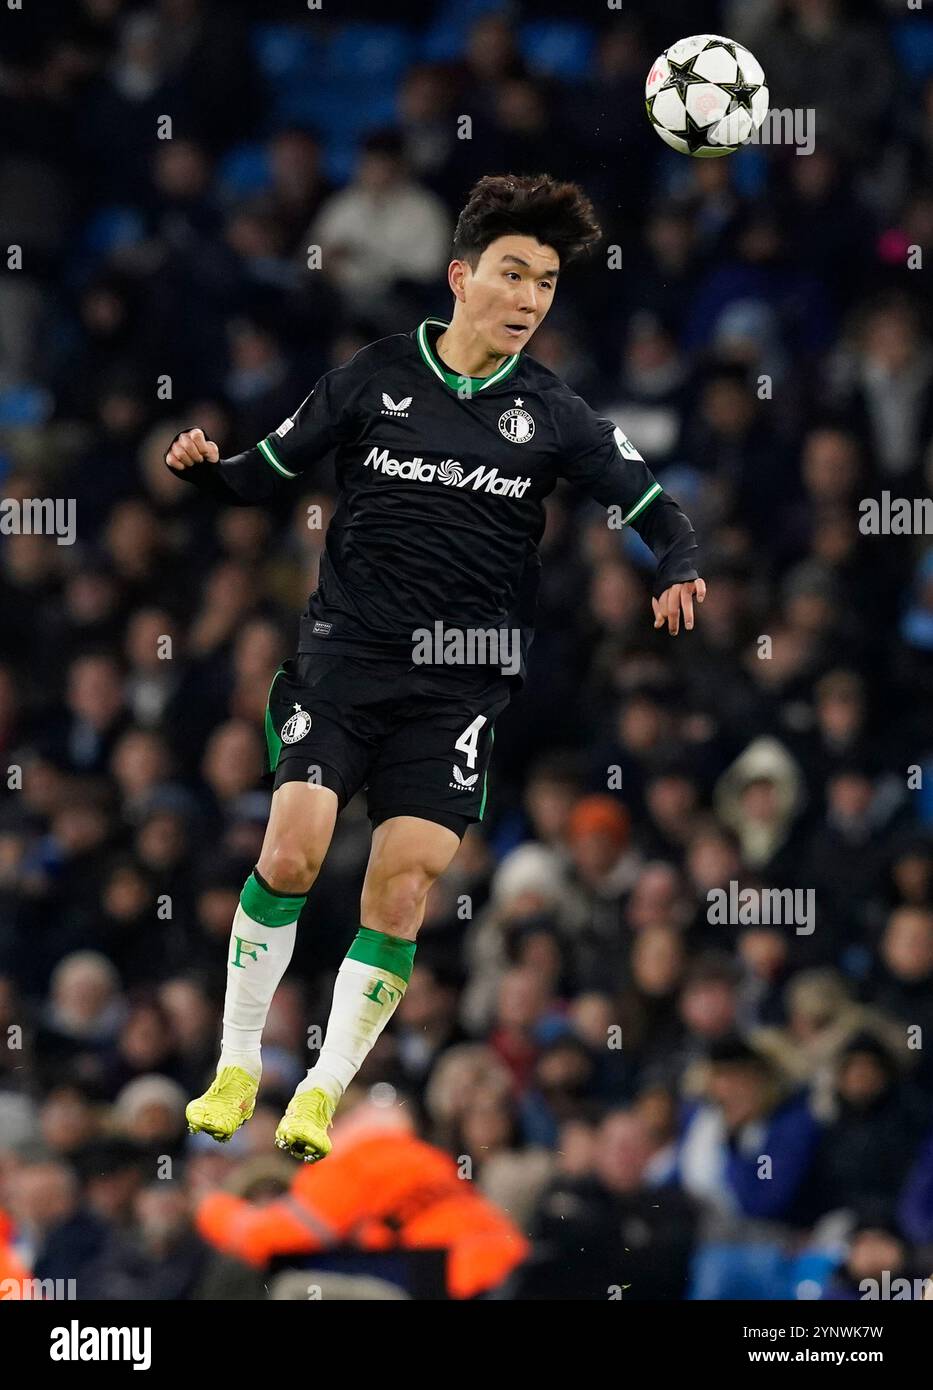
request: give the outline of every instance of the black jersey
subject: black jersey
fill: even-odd
[[[437,356],[435,341],[448,324],[429,318],[410,334],[391,335],[362,349],[346,364],[325,374],[295,412],[255,447],[218,465],[203,463],[182,471],[181,476],[232,503],[261,503],[309,478],[317,460],[334,449],[340,500],[328,530],[318,585],[301,620],[299,651],[342,648],[396,655],[412,651],[413,633],[442,623],[448,630],[521,628],[522,668],[532,632],[545,499],[562,477],[618,513],[619,523],[632,525],[657,555],[656,595],[673,583],[694,579],[695,536],[688,520],[654,478],[621,429],[598,415],[549,369],[522,353],[509,358],[488,378],[472,379],[454,374]]]

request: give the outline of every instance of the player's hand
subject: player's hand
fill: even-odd
[[[217,444],[207,439],[202,429],[195,428],[180,433],[167,452],[165,458],[167,465],[178,472],[204,461],[215,463],[219,461],[219,450]]]
[[[694,596],[698,604],[702,604],[706,594],[706,586],[702,578],[673,585],[666,589],[659,598],[651,598],[655,618],[654,629],[662,628],[667,624],[670,635],[675,636],[679,633],[681,612],[683,612],[685,630],[691,630],[694,625]]]

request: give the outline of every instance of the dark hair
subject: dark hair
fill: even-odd
[[[697,956],[687,971],[684,982],[685,989],[696,985],[715,984],[720,983],[735,986],[739,983],[741,971],[737,961],[725,951],[709,950]]]
[[[404,141],[400,132],[392,127],[386,127],[370,132],[363,141],[363,148],[366,154],[384,155],[401,160],[404,154]]]
[[[557,181],[548,174],[534,176],[486,175],[475,184],[459,217],[454,235],[453,254],[456,259],[466,260],[474,269],[485,249],[497,238],[507,235],[528,235],[557,251],[562,266],[588,253],[602,235],[591,201],[577,184]]]
[[[847,1062],[855,1055],[868,1055],[874,1058],[886,1073],[891,1080],[898,1076],[898,1064],[890,1049],[883,1040],[866,1029],[853,1035],[845,1044],[839,1057],[839,1069],[842,1070]]]
[[[759,1052],[743,1039],[735,1034],[718,1040],[710,1044],[706,1053],[707,1060],[713,1066],[739,1066],[753,1068],[763,1073],[773,1074],[773,1066],[769,1058]]]

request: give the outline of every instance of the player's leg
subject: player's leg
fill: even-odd
[[[391,1017],[407,987],[412,968],[416,937],[424,916],[427,893],[436,879],[445,871],[459,847],[461,831],[412,815],[399,815],[376,825],[361,900],[361,926],[338,972],[326,1033],[318,1060],[299,1087],[277,1131],[276,1144],[309,1162],[325,1156],[330,1150],[327,1129],[337,1104]]]
[[[483,819],[486,803],[486,778],[493,745],[493,724],[509,701],[510,685],[498,675],[425,672],[412,665],[394,685],[391,698],[383,702],[382,724],[376,731],[377,749],[367,772],[368,806],[375,833],[361,901],[361,927],[338,974],[332,1011],[319,1059],[297,1091],[276,1134],[277,1144],[312,1162],[330,1151],[327,1129],[343,1090],[365,1060],[405,991],[411,972],[415,941],[430,886],[448,866],[469,823]]]
[[[189,1126],[226,1140],[252,1113],[261,1072],[260,1040],[271,1001],[293,953],[299,915],[329,848],[337,815],[364,781],[371,756],[357,670],[341,659],[302,654],[283,663],[271,682],[265,713],[266,753],[265,780],[274,787],[270,816],[260,857],[243,890],[232,929],[228,959],[221,1056],[215,1081],[206,1094],[187,1107]],[[378,697],[383,687],[374,681],[369,696]]]
[[[301,780],[285,781],[273,794],[270,816],[259,861],[244,886],[234,918],[228,954],[221,1054],[214,1082],[205,1094],[189,1103],[186,1112],[190,1132],[205,1131],[223,1142],[252,1115],[261,1072],[261,1037],[272,999],[292,957],[299,915],[329,848],[338,811],[338,796],[333,789]]]
[[[259,1071],[261,1034],[272,999],[293,954],[298,918],[330,846],[338,811],[338,796],[331,788],[292,779],[279,786],[273,795],[270,815],[258,863],[244,886],[231,933],[223,1027],[221,1064],[235,1064]]]

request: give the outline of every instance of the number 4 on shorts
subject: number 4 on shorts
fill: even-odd
[[[468,768],[474,768],[476,761],[478,740],[480,731],[487,721],[487,716],[478,716],[464,731],[457,740],[454,746],[456,750],[462,752],[465,756]]]

